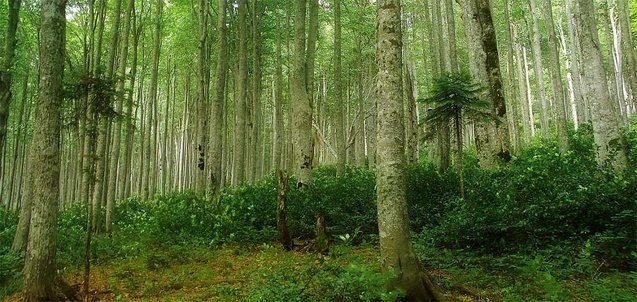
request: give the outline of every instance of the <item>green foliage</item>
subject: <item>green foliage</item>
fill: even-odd
[[[450,200],[448,205],[449,211],[444,213],[440,225],[428,233],[435,240],[435,244],[455,248],[475,248],[490,252],[499,252],[541,248],[566,242],[581,243],[591,238],[592,253],[618,264],[634,263],[629,252],[636,250],[637,214],[635,210],[637,195],[634,175],[615,175],[611,172],[598,169],[594,157],[592,138],[588,127],[584,127],[572,136],[573,151],[563,155],[559,153],[557,145],[554,141],[535,141],[506,167],[493,171],[485,171],[473,166],[466,170],[466,198],[462,200]]]
[[[20,288],[21,280],[22,257],[11,252],[10,248],[12,244],[13,236],[17,222],[17,218],[15,214],[9,211],[5,207],[0,207],[0,299],[9,295]]]
[[[395,301],[404,295],[401,291],[388,291],[385,287],[386,283],[396,275],[391,273],[384,274],[369,265],[352,263],[346,266],[326,260],[319,260],[317,264],[300,270],[289,265],[279,269],[270,271],[258,277],[259,281],[249,288],[246,301],[384,301]]]
[[[484,89],[476,82],[472,80],[468,73],[454,73],[447,74],[435,79],[431,91],[431,96],[425,99],[419,101],[434,107],[428,110],[424,121],[429,125],[427,136],[432,137],[437,131],[435,130],[453,123],[455,129],[462,129],[463,122],[463,118],[467,118],[473,120],[484,120],[492,118],[489,110],[490,104],[488,101],[480,99],[479,95]]]
[[[450,200],[455,200],[459,195],[458,187],[459,187],[457,174],[452,171],[440,172],[440,170],[431,164],[421,164],[406,168],[406,197],[409,208],[410,224],[413,231],[420,232],[426,229],[430,229],[438,225],[443,217],[449,210]]]

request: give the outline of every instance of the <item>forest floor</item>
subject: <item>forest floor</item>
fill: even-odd
[[[279,301],[294,297],[299,301],[306,301],[321,297],[321,282],[342,282],[348,285],[346,278],[374,278],[363,270],[360,276],[340,275],[340,279],[320,280],[323,273],[351,266],[368,267],[378,272],[379,266],[378,247],[368,244],[357,246],[333,245],[327,257],[312,252],[284,251],[280,247],[266,244],[250,246],[235,245],[217,249],[174,246],[157,248],[131,259],[114,259],[101,263],[92,264],[90,290],[93,301]],[[416,245],[418,254],[428,260],[428,271],[450,301],[637,301],[637,272],[628,273],[607,271],[577,272],[577,265],[567,268],[538,256],[508,256],[504,257],[478,256],[469,252],[440,250],[426,250]],[[70,284],[79,289],[83,275],[79,268],[61,268],[64,277]]]

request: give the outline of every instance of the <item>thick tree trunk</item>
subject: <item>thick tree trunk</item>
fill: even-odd
[[[292,136],[294,147],[294,160],[292,170],[298,182],[297,186],[309,185],[311,181],[312,159],[311,125],[312,119],[311,97],[308,94],[307,60],[305,30],[306,8],[307,0],[296,0],[296,9],[294,29],[295,34],[294,53],[292,65],[292,79],[290,80],[292,117],[292,128],[296,130],[292,132]],[[310,39],[308,39],[308,46],[312,46]]]
[[[505,101],[503,94],[496,37],[491,12],[489,0],[463,0],[463,17],[470,47],[471,67],[473,77],[481,81],[488,91],[487,95],[492,102],[493,121],[476,124],[476,143],[480,165],[484,168],[490,168],[495,166],[499,160],[508,160],[510,156],[510,144]]]
[[[65,16],[66,0],[44,0],[42,4],[41,23],[39,101],[37,108],[33,139],[29,157],[30,171],[30,187],[32,187],[33,211],[30,227],[24,270],[24,282],[23,301],[34,301],[57,300],[56,291],[56,246],[57,220],[59,197],[61,113],[63,94],[63,82],[65,47],[65,33],[66,21]]]
[[[381,0],[377,2],[378,8],[377,12],[378,44],[377,53],[378,73],[376,87],[379,99],[378,106],[378,131],[377,135],[378,149],[377,177],[376,181],[378,218],[380,238],[381,261],[385,270],[393,269],[399,276],[388,285],[404,289],[410,301],[436,301],[437,297],[428,278],[423,273],[410,244],[409,235],[407,208],[405,199],[404,172],[405,159],[404,152],[404,127],[402,123],[404,112],[402,90],[402,61],[401,12],[400,1],[394,0]]]
[[[626,159],[619,127],[619,122],[611,101],[605,76],[599,44],[598,32],[595,17],[595,12],[593,0],[577,0],[576,26],[578,30],[580,46],[583,58],[587,58],[587,64],[583,65],[583,84],[587,87],[585,97],[592,106],[591,111],[594,139],[597,146],[597,161],[600,166],[609,164],[617,171],[623,171],[626,166]]]

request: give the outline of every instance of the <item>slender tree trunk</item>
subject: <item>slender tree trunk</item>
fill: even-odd
[[[629,16],[630,14],[630,10],[627,0],[615,0],[615,11],[618,17],[621,39],[622,68],[628,94],[629,104],[632,99],[633,110],[637,109],[637,59],[635,53],[635,47],[631,31],[631,25]]]
[[[225,88],[227,80],[228,66],[228,62],[226,18],[226,0],[218,0],[219,19],[218,20],[217,32],[218,58],[216,70],[215,98],[212,104],[211,133],[210,156],[209,160],[210,170],[210,180],[211,184],[210,193],[215,196],[218,193],[222,183],[223,176],[222,171],[223,147],[226,146],[223,136],[224,129],[223,124],[223,103],[226,92]]]
[[[570,49],[570,56],[572,67],[573,92],[575,101],[577,119],[580,124],[590,121],[590,116],[589,105],[584,97],[586,89],[582,83],[582,79],[583,75],[578,55],[581,54],[580,45],[575,18],[575,11],[573,11],[573,0],[565,0],[565,12],[567,15],[567,20]]]
[[[9,118],[9,108],[12,96],[11,90],[12,82],[12,74],[11,69],[13,65],[17,43],[16,34],[19,21],[19,13],[21,4],[21,0],[8,0],[7,29],[5,40],[4,64],[0,70],[0,153],[4,154],[7,129],[7,125]],[[4,175],[4,167],[3,163],[0,163],[0,175]]]
[[[199,25],[198,64],[197,101],[199,105],[197,116],[198,133],[197,140],[197,156],[196,191],[200,194],[206,193],[208,184],[207,185],[208,168],[206,162],[208,149],[208,123],[209,117],[208,113],[209,101],[209,82],[208,82],[210,70],[209,64],[208,33],[208,28],[209,2],[206,0],[199,0]]]
[[[65,33],[66,21],[65,16],[66,0],[44,0],[42,4],[41,24],[39,101],[36,114],[36,120],[29,160],[30,168],[30,181],[32,189],[33,211],[25,260],[23,301],[34,301],[57,300],[56,293],[56,248],[57,218],[59,198],[61,106],[63,96],[63,82],[65,46]]]
[[[344,112],[344,102],[342,94],[341,81],[341,61],[342,57],[341,44],[341,5],[340,1],[334,1],[334,84],[334,96],[336,104],[336,113],[335,124],[337,155],[337,175],[342,176],[345,170],[346,156],[346,150]]]
[[[522,122],[524,138],[524,142],[528,144],[532,135],[531,128],[531,124],[532,122],[529,113],[527,94],[528,89],[526,80],[525,67],[525,61],[523,57],[522,46],[517,41],[515,45],[516,69],[518,84],[518,93],[519,103],[521,108]],[[513,29],[515,40],[519,40],[520,38],[517,34],[516,26]]]
[[[26,107],[28,100],[28,87],[29,73],[28,70],[23,79],[22,92],[22,97],[20,109],[20,113],[18,117],[17,125],[15,133],[15,139],[11,173],[9,185],[9,190],[7,195],[8,199],[6,206],[10,210],[12,209],[11,205],[12,201],[16,200],[13,193],[17,183],[16,176],[18,169],[18,164],[19,156],[21,153],[22,145],[25,143],[22,139],[22,133],[24,128],[23,121],[24,116]]]
[[[535,0],[530,0],[529,4],[531,16],[532,30],[532,45],[534,64],[533,68],[534,68],[536,84],[537,98],[541,107],[540,114],[541,127],[543,136],[548,138],[549,132],[549,108],[544,85],[544,74],[542,62],[541,43],[540,41],[541,37],[538,24],[537,9],[535,5]]]
[[[150,87],[149,93],[150,97],[148,104],[149,111],[146,116],[148,116],[146,144],[146,153],[145,158],[147,167],[145,170],[143,190],[143,198],[148,199],[151,195],[155,193],[154,189],[155,175],[154,175],[156,163],[156,153],[157,121],[156,116],[158,93],[158,73],[161,45],[161,22],[163,6],[163,0],[156,0],[155,26],[153,36],[153,46],[151,72]]]
[[[453,6],[453,0],[445,0],[446,19],[447,29],[447,33],[449,49],[448,53],[450,66],[453,73],[459,71],[459,67],[457,51],[456,35],[455,16]]]
[[[543,0],[543,4],[542,11],[548,38],[549,58],[550,62],[549,69],[552,85],[554,110],[556,111],[556,121],[555,121],[559,146],[560,150],[563,154],[567,152],[569,148],[569,143],[566,123],[567,117],[567,107],[566,96],[563,86],[559,51],[556,32],[553,19],[552,6],[551,0]]]
[[[253,61],[252,72],[253,72],[252,87],[252,108],[254,121],[252,130],[251,153],[252,156],[251,161],[252,162],[250,174],[251,174],[250,179],[254,181],[262,177],[259,172],[262,168],[263,164],[263,159],[260,157],[261,153],[259,150],[263,143],[262,132],[261,93],[261,74],[260,67],[261,63],[260,56],[260,52],[259,13],[258,0],[252,0],[252,25],[253,53],[252,57]]]
[[[247,78],[248,74],[247,65],[247,23],[246,25],[247,5],[247,0],[239,0],[238,4],[239,26],[238,32],[239,40],[239,58],[237,82],[237,93],[235,114],[236,118],[234,141],[235,141],[234,154],[234,161],[235,167],[233,177],[233,185],[239,185],[244,182],[246,175],[246,154],[245,150],[247,129],[246,130],[247,108]]]
[[[131,196],[133,183],[131,173],[131,162],[133,155],[133,142],[135,133],[134,121],[137,113],[133,114],[133,109],[135,106],[136,110],[142,105],[136,106],[134,105],[133,100],[135,93],[135,81],[137,73],[138,53],[138,47],[142,29],[142,24],[140,23],[138,28],[134,2],[136,1],[130,1],[134,3],[129,5],[129,9],[132,17],[133,33],[132,58],[130,74],[130,82],[129,93],[127,97],[126,130],[124,164],[119,177],[121,179],[125,179],[122,186],[120,186],[119,198]]]
[[[118,168],[120,171],[123,167],[120,163],[120,156],[122,129],[122,122],[116,119],[113,137],[113,152],[111,152],[111,160],[109,186],[106,203],[106,209],[105,226],[106,232],[110,234],[112,230],[112,218],[116,197],[116,190],[118,186],[122,186],[125,180],[118,177]],[[124,21],[124,28],[122,36],[122,44],[120,50],[120,54],[117,71],[119,75],[116,89],[119,93],[117,105],[117,111],[122,112],[124,107],[125,89],[125,77],[127,62],[129,37],[131,21],[131,12],[134,6],[134,1],[129,1],[125,12]],[[115,15],[119,16],[121,0],[117,0],[116,5]],[[113,33],[114,31],[113,39],[117,39],[119,34],[119,29],[116,30],[114,24]],[[119,17],[116,17],[117,21],[119,24]]]
[[[519,153],[521,144],[519,128],[519,115],[518,101],[516,98],[515,87],[516,70],[514,70],[514,44],[510,13],[511,7],[510,0],[505,0],[504,4],[505,24],[507,37],[506,40],[507,49],[506,60],[506,85],[507,87],[506,92],[507,106],[511,109],[511,113],[508,119],[513,148],[515,153]]]

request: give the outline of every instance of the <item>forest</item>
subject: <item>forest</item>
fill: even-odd
[[[0,301],[637,301],[637,0],[21,0],[1,0],[0,9]]]

